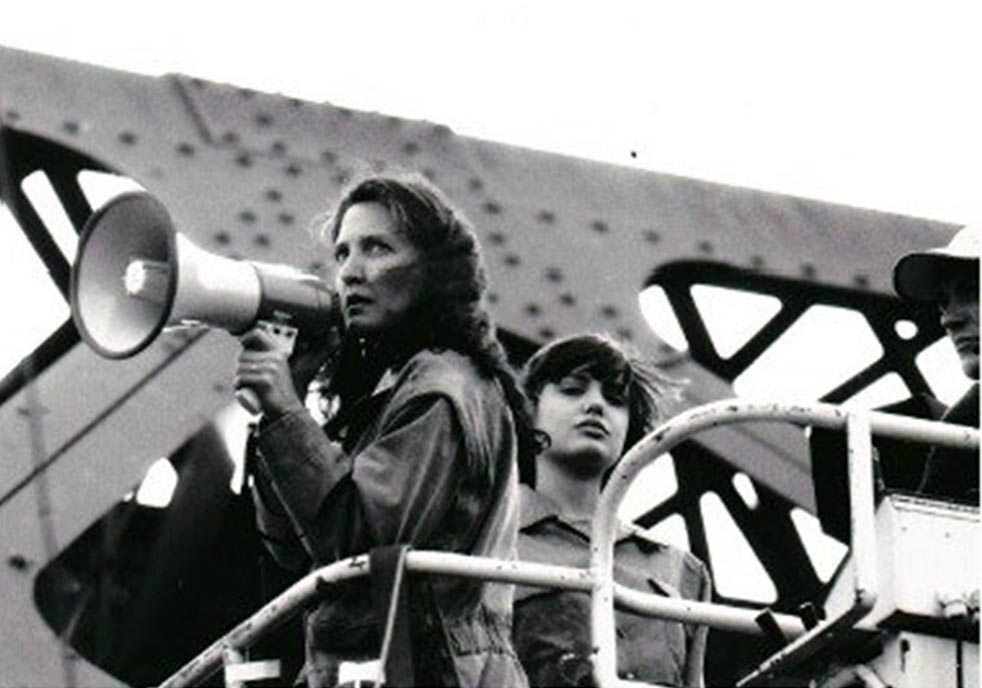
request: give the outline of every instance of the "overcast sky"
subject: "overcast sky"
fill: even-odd
[[[460,134],[721,182],[948,221],[965,222],[981,214],[978,165],[982,151],[982,91],[979,72],[982,56],[973,2],[615,2],[430,2],[292,2],[254,4],[175,0],[153,3],[32,1],[7,3],[0,24],[0,44],[153,75],[176,72],[343,106],[447,124]]]

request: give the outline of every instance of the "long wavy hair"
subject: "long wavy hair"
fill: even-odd
[[[371,391],[385,368],[403,362],[422,349],[453,350],[470,358],[481,374],[500,383],[515,420],[520,452],[526,451],[533,441],[532,428],[527,403],[510,366],[484,302],[487,280],[479,244],[474,229],[461,212],[453,207],[440,191],[423,178],[415,176],[371,177],[355,182],[343,196],[334,212],[321,226],[322,238],[334,244],[346,213],[352,206],[361,203],[376,203],[385,207],[409,240],[422,254],[423,284],[419,298],[399,328],[398,341],[388,341],[382,346],[342,333],[340,350],[324,367],[321,376],[325,383],[322,393],[328,399],[337,398],[340,410]]]
[[[628,423],[624,448],[625,452],[654,428],[656,423],[666,418],[672,404],[680,398],[684,382],[670,377],[664,373],[652,362],[644,358],[632,347],[607,335],[589,333],[570,336],[556,340],[542,347],[529,359],[524,368],[522,379],[523,390],[533,408],[537,406],[543,388],[549,383],[557,383],[574,371],[580,371],[605,384],[612,384],[627,393]],[[536,443],[532,453],[520,457],[520,477],[523,483],[535,485],[535,456],[549,446],[549,438],[539,431],[535,431]]]

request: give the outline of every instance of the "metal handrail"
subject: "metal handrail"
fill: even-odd
[[[973,449],[979,446],[978,430],[872,412],[855,414],[828,404],[790,405],[733,400],[704,405],[677,416],[647,435],[619,463],[604,487],[593,522],[590,567],[585,569],[520,561],[510,561],[437,551],[410,551],[406,557],[406,568],[412,571],[542,587],[592,592],[591,629],[596,650],[593,660],[599,686],[617,685],[613,604],[647,615],[753,635],[765,634],[756,618],[765,610],[666,597],[627,588],[613,581],[613,552],[617,509],[629,485],[643,467],[695,433],[718,426],[747,421],[781,421],[831,428],[854,426],[849,437],[869,437],[869,431],[916,441]],[[369,575],[369,558],[367,554],[336,562],[311,572],[208,647],[162,683],[160,688],[177,688],[202,682],[222,667],[224,659],[239,656],[265,634],[286,622],[316,600],[320,587]],[[865,591],[859,610],[870,604],[870,591],[875,597],[875,559],[857,563],[857,579]],[[872,511],[872,483],[850,479],[854,513]],[[772,614],[780,631],[791,640],[812,635],[797,616]],[[868,447],[854,439],[850,445],[850,472],[852,478],[854,453],[869,455]],[[873,536],[866,521],[854,522],[853,530],[864,542]],[[859,550],[871,551],[869,541]]]
[[[320,568],[308,574],[212,644],[162,683],[160,688],[176,688],[198,684],[220,669],[230,650],[240,651],[254,644],[266,633],[280,626],[316,600],[319,587],[369,575],[369,555],[359,555]],[[590,592],[594,585],[588,569],[421,550],[408,552],[405,567],[414,572],[457,576],[482,580],[542,587]],[[652,595],[634,590],[617,584],[614,593],[618,606],[644,614],[755,635],[765,634],[756,621],[759,610]],[[775,614],[775,622],[788,637],[796,637],[804,631],[803,623],[793,615]]]
[[[614,612],[615,588],[613,577],[614,544],[617,524],[617,510],[631,483],[645,467],[683,441],[702,431],[739,422],[789,422],[801,425],[847,430],[850,485],[853,556],[855,560],[855,605],[838,618],[827,620],[797,638],[791,645],[796,647],[837,624],[849,623],[868,612],[876,601],[876,553],[873,528],[873,502],[871,432],[916,442],[979,450],[979,433],[977,429],[870,411],[851,411],[841,407],[819,403],[803,404],[779,403],[734,399],[715,402],[694,408],[671,419],[638,442],[615,467],[602,492],[592,523],[590,568],[593,585],[591,601],[591,625],[595,679],[601,688],[619,685],[616,670],[616,640]]]

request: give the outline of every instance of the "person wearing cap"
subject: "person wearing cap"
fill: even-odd
[[[907,254],[900,259],[894,269],[894,287],[900,297],[913,303],[936,304],[940,312],[940,320],[958,354],[964,374],[974,381],[966,393],[938,418],[944,422],[979,427],[979,267],[981,226],[975,225],[961,229],[946,246]],[[918,491],[926,494],[978,503],[979,494],[979,464],[977,455],[936,447],[928,455]]]

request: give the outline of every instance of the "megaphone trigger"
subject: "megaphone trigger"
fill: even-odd
[[[258,415],[262,413],[262,407],[258,395],[252,389],[246,388],[240,388],[235,391],[235,397],[239,404],[243,408],[252,415]]]

